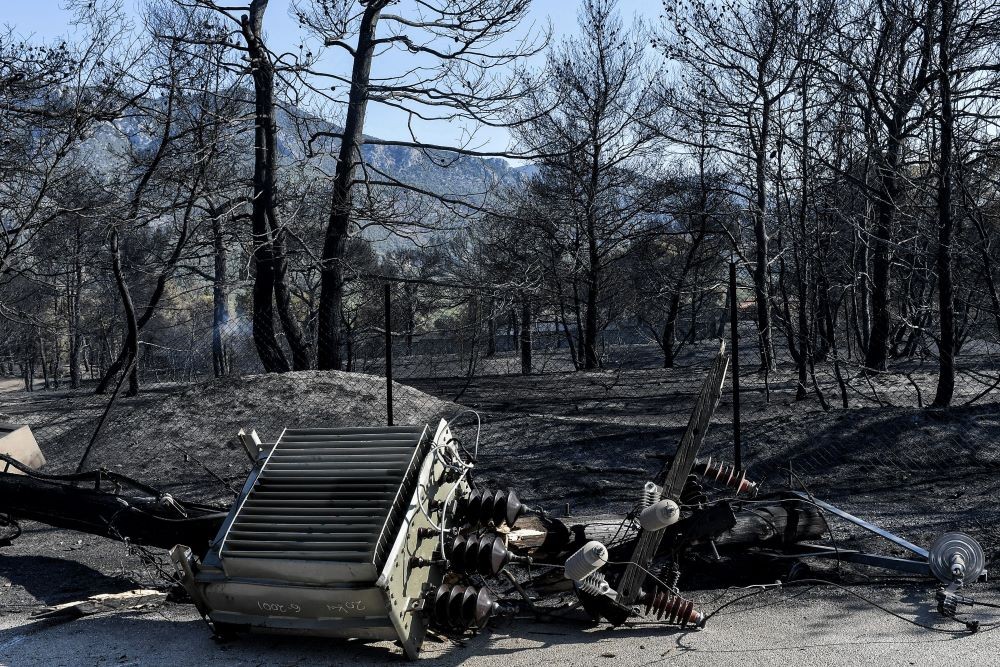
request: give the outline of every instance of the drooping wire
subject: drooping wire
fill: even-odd
[[[810,584],[831,586],[854,597],[879,610],[898,619],[918,627],[931,631],[954,635],[956,631],[937,627],[904,616],[857,592],[846,586],[827,580],[816,578],[797,580],[786,585],[806,585]],[[952,619],[964,625],[968,631],[976,632],[980,626],[976,621],[963,621],[957,618]]]
[[[471,460],[474,464],[478,459],[478,451],[482,427],[482,421],[480,413],[470,408],[464,408],[453,415],[447,421],[451,424],[460,417],[468,413],[475,414],[477,421],[477,430],[473,453],[471,454],[465,449],[464,444],[460,443],[463,451]]]
[[[754,589],[746,593],[724,603],[705,616],[706,623],[711,618],[719,613],[724,609],[740,601],[748,598],[757,596],[770,591],[780,589],[782,585],[781,581],[774,584],[763,584],[746,587],[740,590]]]

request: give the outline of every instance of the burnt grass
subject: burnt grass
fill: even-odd
[[[741,392],[743,455],[750,478],[759,481],[763,492],[805,487],[813,494],[926,547],[939,533],[959,529],[979,539],[993,568],[1000,560],[1000,515],[995,504],[1000,487],[1000,391],[963,405],[982,391],[981,384],[961,382],[955,408],[941,411],[918,406],[933,395],[934,369],[917,364],[875,379],[842,369],[849,382],[849,407],[843,409],[832,369],[827,363],[817,369],[817,381],[829,406],[825,411],[813,394],[795,401],[795,377],[787,367],[765,378],[744,366]],[[395,423],[433,423],[450,416],[465,447],[472,451],[476,438],[476,410],[482,419],[476,474],[479,482],[516,489],[527,504],[562,517],[568,505],[571,517],[625,513],[680,440],[715,347],[690,349],[675,369],[656,368],[655,350],[633,355],[615,369],[583,373],[557,369],[538,375],[421,376],[416,364],[394,386]],[[163,385],[116,405],[95,447],[92,462],[190,499],[228,504],[245,477],[250,465],[234,433],[240,428],[257,428],[263,440],[274,440],[284,427],[384,424],[386,416],[384,379],[360,374],[308,372],[224,379],[195,384]],[[76,598],[82,594],[161,584],[155,568],[134,549],[100,538],[26,523],[24,535],[0,551],[0,613]],[[66,391],[0,394],[0,412],[12,420],[32,424],[53,471],[64,472],[76,465],[108,398]],[[702,449],[702,456],[732,461],[732,396],[729,381]],[[892,544],[874,541],[859,528],[831,519],[834,541],[903,556]]]

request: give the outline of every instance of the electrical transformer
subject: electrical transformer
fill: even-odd
[[[470,500],[475,500],[466,475],[473,465],[464,460],[444,419],[433,434],[427,426],[286,429],[272,447],[262,446],[256,465],[204,558],[199,562],[188,547],[179,545],[170,552],[187,591],[216,633],[243,630],[377,640],[398,640],[407,656],[416,658],[429,624],[434,621],[458,628],[485,624],[498,605],[487,589],[443,583],[449,561],[442,554],[451,552],[449,522],[461,504],[468,516]],[[521,512],[516,496],[499,494],[480,501],[474,511],[504,514],[512,502],[517,513]],[[468,556],[488,560],[495,545],[475,544]]]

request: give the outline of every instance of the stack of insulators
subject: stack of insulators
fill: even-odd
[[[707,496],[702,485],[699,477],[692,474],[687,479],[680,495],[680,505],[691,506],[701,505],[707,502]]]
[[[650,506],[660,500],[662,490],[659,486],[652,482],[647,482],[644,486],[641,498],[640,497],[639,508],[640,511]]]
[[[475,526],[499,525],[506,523],[508,527],[512,527],[523,512],[524,507],[514,491],[502,491],[476,490],[469,496],[459,500],[456,515],[457,519]]]
[[[514,554],[507,548],[503,539],[496,535],[468,535],[456,537],[447,553],[450,569],[456,572],[467,574],[477,573],[486,576],[492,576],[498,574],[512,560],[524,560]]]
[[[582,580],[575,582],[576,586],[581,590],[592,595],[606,595],[611,589],[603,574],[599,572],[593,572]]]
[[[713,462],[710,457],[705,463],[698,463],[694,466],[693,473],[704,479],[716,482],[722,485],[735,490],[737,494],[744,493],[756,495],[758,484],[747,479],[745,470],[738,469],[734,465],[718,461]]]
[[[640,601],[645,603],[645,615],[655,614],[657,619],[672,624],[677,624],[683,627],[693,625],[700,628],[705,626],[706,619],[705,615],[699,611],[695,610],[693,602],[669,590],[658,588],[643,596]]]
[[[441,584],[429,598],[429,614],[431,622],[439,628],[447,630],[465,630],[471,628],[482,629],[499,608],[497,600],[487,589],[474,586],[466,586],[455,584]]]

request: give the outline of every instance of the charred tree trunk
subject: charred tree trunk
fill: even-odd
[[[265,372],[287,372],[290,367],[276,336],[274,321],[274,299],[279,275],[276,264],[274,240],[269,218],[274,210],[275,181],[274,150],[276,128],[274,116],[273,85],[273,65],[262,41],[263,17],[267,7],[267,0],[252,0],[248,16],[242,17],[241,26],[251,63],[255,97],[255,142],[252,203],[251,212],[254,274],[252,293],[253,315],[252,319],[254,343]]]
[[[344,284],[343,267],[344,254],[352,223],[352,195],[355,167],[359,163],[364,142],[363,132],[369,94],[369,84],[377,23],[387,0],[377,0],[366,4],[358,28],[358,42],[354,53],[351,83],[345,120],[333,185],[330,214],[325,237],[322,260],[320,305],[318,315],[318,365],[321,370],[340,370],[343,364],[341,353],[341,317]]]
[[[936,393],[933,403],[933,407],[948,407],[952,401],[955,385],[955,356],[957,347],[955,330],[954,293],[952,266],[952,239],[954,223],[952,212],[952,158],[954,134],[954,122],[950,73],[951,45],[951,22],[953,18],[953,0],[941,0],[941,33],[939,39],[939,73],[938,80],[941,103],[940,140],[937,202],[938,216],[938,247],[936,260],[938,279],[940,330],[939,349],[939,372]]]
[[[30,393],[34,391],[34,360],[35,352],[33,338],[32,341],[26,350],[24,360],[22,364],[22,369],[23,379],[25,387],[25,391]]]
[[[553,280],[556,290],[556,297],[559,309],[559,319],[575,371],[580,369],[580,361],[578,353],[578,349],[575,343],[573,334],[567,321],[566,306],[566,301],[563,286],[563,282],[560,278],[557,271],[554,271]],[[551,249],[550,258],[553,266],[557,265],[557,259],[555,251]],[[516,318],[514,321],[516,327]]]
[[[138,342],[139,328],[134,304],[124,276],[121,261],[120,239],[118,229],[114,228],[111,234],[112,269],[115,281],[125,314],[127,329],[127,333],[123,348],[123,356],[119,356],[119,361],[109,369],[98,388],[96,393],[103,393],[118,371],[116,367],[129,374],[129,388],[126,395],[133,396],[137,395],[139,390],[138,373]]]
[[[584,314],[582,350],[583,356],[583,367],[587,370],[595,369],[600,367],[600,360],[597,348],[599,291],[600,287],[600,273],[598,267],[591,267],[588,272],[588,277],[586,287],[586,298]]]
[[[898,177],[900,145],[898,137],[890,137],[888,151],[883,164],[879,166],[880,193],[877,209],[877,216],[873,234],[871,309],[872,326],[865,358],[865,367],[875,370],[886,370],[891,326],[889,310],[889,298],[893,247],[893,222],[896,203],[899,193]],[[898,128],[890,128],[891,135],[898,135]]]
[[[163,270],[159,275],[142,315],[136,319],[136,330],[134,339],[130,329],[122,350],[99,384],[96,393],[105,393],[110,384],[120,371],[127,366],[128,358],[138,359],[138,334],[148,323],[156,312],[157,307],[164,294],[168,280],[181,258],[189,237],[190,220],[194,210],[196,191],[204,172],[193,183],[183,218],[177,242]],[[123,307],[127,317],[130,310],[132,318],[136,317],[135,308],[127,283],[123,282],[119,287],[119,291],[123,289],[129,294],[122,294]],[[133,369],[134,377],[130,379],[130,396],[138,393],[137,369]],[[117,255],[120,269],[120,252],[113,252],[113,261]]]
[[[83,268],[80,256],[82,249],[82,241],[80,237],[80,227],[78,222],[74,255],[74,263],[67,298],[67,303],[69,327],[68,335],[69,347],[69,371],[71,388],[79,388],[81,379],[80,372],[81,351],[83,346],[83,337],[81,329],[80,300],[83,282]]]
[[[583,329],[580,349],[584,369],[590,370],[600,368],[600,360],[597,349],[599,291],[600,293],[602,274],[601,257],[598,245],[598,212],[596,208],[600,182],[601,160],[601,144],[597,134],[597,122],[591,124],[590,133],[589,177],[585,186],[586,196],[585,216],[583,221],[586,240],[587,263],[585,277],[585,300]],[[606,92],[602,91],[596,104],[600,107],[605,101]]]
[[[526,293],[522,292],[520,296],[521,306],[521,318],[519,330],[519,340],[521,367],[521,371],[522,375],[530,375],[532,372],[532,334],[533,322],[530,296]]]
[[[49,368],[47,356],[47,352],[44,337],[40,334],[38,335],[39,347],[39,355],[41,363],[41,367],[43,383],[43,389],[47,390],[51,388],[51,385],[49,375]]]
[[[803,339],[801,331],[797,333],[794,329],[787,286],[788,273],[782,252],[779,262],[780,275],[778,282],[782,300],[783,321],[787,346],[796,366],[797,374],[796,401],[803,400],[807,395],[806,383],[807,379],[807,365]],[[800,302],[798,306],[800,322],[800,327],[804,304]]]
[[[496,340],[497,332],[494,301],[491,297],[488,302],[487,328],[486,337],[487,335],[486,346],[484,356],[488,358],[496,356]]]
[[[214,262],[213,285],[213,368],[215,377],[223,377],[229,373],[228,361],[225,343],[225,330],[228,325],[229,318],[227,273],[228,257],[225,241],[221,212],[213,209],[212,216],[213,250]]]
[[[808,157],[810,123],[808,113],[809,83],[808,72],[805,68],[801,75],[801,105],[800,109],[801,131],[800,139],[802,154],[800,165],[802,179],[798,210],[799,240],[793,238],[794,250],[795,274],[798,298],[796,339],[798,344],[798,366],[799,388],[796,395],[797,400],[804,399],[807,393],[805,385],[807,363],[815,384],[814,367],[810,342],[811,338],[809,308],[814,313],[813,301],[810,297],[811,287],[813,283],[808,253],[810,231],[807,227],[810,202],[809,195],[810,163]],[[814,230],[813,236],[818,238],[818,230]]]
[[[663,368],[673,368],[675,363],[676,335],[677,321],[680,308],[680,289],[674,291],[668,304],[667,315],[661,339],[661,346],[663,350],[664,357]]]
[[[274,264],[274,295],[279,318],[292,354],[292,370],[309,370],[312,365],[311,350],[299,321],[295,316],[288,287],[285,231],[277,225],[272,211],[268,216],[270,223],[273,244],[272,257]],[[272,150],[276,151],[276,139]]]
[[[901,191],[900,174],[903,164],[903,141],[907,118],[918,97],[931,81],[928,70],[932,55],[932,28],[934,20],[932,3],[923,22],[924,40],[914,77],[895,99],[885,121],[886,149],[877,166],[879,195],[877,202],[876,224],[873,231],[872,274],[872,326],[865,359],[865,367],[875,370],[886,370],[891,327],[889,307],[891,270],[894,247],[893,238],[894,214]],[[872,100],[873,104],[877,104],[879,100]]]
[[[53,353],[51,366],[53,379],[53,388],[58,390],[60,385],[61,367],[61,341],[59,337],[55,336],[52,342],[52,353]]]
[[[771,328],[770,292],[768,284],[768,275],[769,237],[766,222],[766,173],[770,118],[770,104],[766,89],[763,90],[764,103],[761,114],[760,133],[754,147],[755,179],[753,216],[755,247],[753,270],[753,277],[757,317],[757,325],[761,358],[761,366],[764,371],[774,370],[774,352]]]

